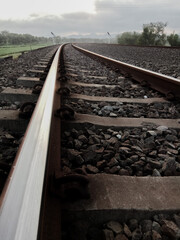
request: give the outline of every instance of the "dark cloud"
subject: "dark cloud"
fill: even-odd
[[[91,34],[91,36],[98,34],[101,35],[106,34],[107,31],[116,34],[126,31],[142,31],[142,24],[160,21],[168,23],[168,28],[172,31],[174,30],[178,33],[180,33],[180,28],[179,24],[180,20],[180,4],[179,0],[153,0],[146,2],[143,0],[121,0],[96,0],[95,4],[95,13],[91,14],[82,12],[65,14],[58,16],[49,15],[41,17],[37,14],[33,14],[26,20],[13,21],[11,20],[0,20],[0,31],[7,30],[12,32],[25,33],[29,33],[38,36],[51,36],[50,32],[52,31],[58,35],[64,36],[68,34],[78,34],[83,35]]]

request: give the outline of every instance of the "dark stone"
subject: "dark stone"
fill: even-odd
[[[95,134],[92,130],[88,129],[86,130],[89,135],[95,135]]]
[[[116,158],[111,158],[111,159],[107,164],[107,166],[112,167],[116,165],[118,165],[119,162],[118,162]]]
[[[128,170],[124,169],[120,169],[119,171],[119,175],[124,176],[129,176],[130,175]]]
[[[174,222],[166,220],[163,220],[162,223],[162,232],[169,237],[174,240],[177,239],[179,239],[180,237],[180,230],[176,224]]]
[[[137,162],[139,160],[139,156],[138,155],[134,155],[129,158],[134,162]]]
[[[82,142],[76,139],[75,138],[74,143],[75,148],[79,150],[81,148],[82,144]]]
[[[103,158],[106,160],[108,160],[114,156],[114,152],[109,150],[105,150],[107,151],[104,151]]]
[[[178,140],[176,136],[168,134],[166,137],[166,140],[172,142],[177,141]]]
[[[91,137],[94,143],[98,143],[99,145],[100,141],[100,140],[97,135],[92,135]]]
[[[64,134],[66,137],[70,137],[71,133],[66,131],[65,130]]]
[[[152,230],[157,231],[155,232],[161,233],[161,227],[159,223],[155,221],[153,221],[152,226]]]
[[[98,169],[102,170],[102,168],[103,170],[105,166],[106,168],[107,162],[108,161],[103,160],[102,161],[98,161],[96,165]]]
[[[153,169],[153,171],[152,176],[156,177],[160,177],[161,175],[161,174],[157,169]]]
[[[161,240],[162,239],[161,235],[157,232],[153,230],[152,233],[152,240]]]
[[[130,149],[126,147],[120,147],[119,149],[120,155],[123,154],[121,155],[128,156],[130,152]]]
[[[136,229],[132,232],[132,240],[140,240],[142,236],[142,233],[140,229],[138,228]]]
[[[83,164],[84,162],[84,160],[81,155],[77,155],[79,156],[76,156],[75,161],[74,159],[75,164],[79,166]]]
[[[97,168],[94,166],[88,164],[86,168],[87,173],[91,173],[95,174],[99,172],[98,168]]]
[[[175,221],[175,222],[180,229],[180,215],[174,214],[173,217]]]
[[[105,141],[106,140],[107,140],[111,138],[111,135],[109,134],[104,134]]]
[[[164,104],[160,103],[154,103],[154,108],[157,108],[159,110],[163,110],[164,108]]]
[[[160,169],[162,165],[161,162],[153,160],[148,160],[148,162],[152,168]]]
[[[147,138],[143,141],[145,142],[143,143],[148,144],[154,143],[154,136],[152,136]]]
[[[114,240],[114,235],[113,231],[112,231],[108,229],[104,229],[103,231],[104,235],[104,240]]]
[[[112,145],[113,145],[117,144],[115,143],[119,141],[118,140],[116,137],[112,137],[108,140],[107,141],[108,143]]]
[[[128,238],[131,238],[132,236],[132,234],[129,228],[125,223],[124,226],[123,230],[125,234]]]
[[[163,165],[162,170],[163,171],[165,176],[177,175],[176,174],[176,161],[174,159],[170,159],[170,158],[166,160]]]
[[[128,240],[128,238],[123,234],[118,234],[115,238],[115,240]]]
[[[115,234],[119,234],[123,232],[123,228],[121,224],[119,222],[115,221],[111,221],[106,224],[106,225],[108,229],[112,230]]]
[[[169,220],[170,220],[170,216],[167,214],[157,214],[159,215],[154,215],[153,218],[153,220],[157,222],[162,225],[163,222],[162,221],[166,219]]]
[[[141,148],[138,146],[132,146],[131,149],[132,150],[136,152],[136,151],[139,152],[143,152]]]
[[[138,223],[137,219],[130,219],[129,222],[128,227],[129,225],[129,229],[131,230],[131,232],[138,228]]]
[[[71,134],[73,137],[74,138],[78,138],[79,134],[79,133],[76,129],[72,129]]]
[[[150,220],[144,220],[140,223],[141,225],[143,234],[144,233],[152,230],[152,221]]]
[[[72,172],[70,168],[66,166],[64,166],[63,169],[63,174],[66,175],[71,173]]]
[[[151,157],[155,158],[157,155],[157,150],[155,150],[149,153],[150,158]]]
[[[171,148],[167,148],[167,153],[169,154],[170,153],[171,154],[178,155],[178,150],[176,150]]]
[[[78,140],[83,143],[84,143],[84,144],[88,142],[88,140],[85,135],[80,135],[79,137],[78,135]]]
[[[118,173],[120,169],[120,166],[113,166],[115,167],[110,168],[109,172],[112,174]]]
[[[103,153],[104,151],[104,147],[102,147],[96,150],[94,151],[97,153]]]
[[[89,151],[85,152],[82,154],[85,161],[86,162],[90,162],[95,160],[97,155],[96,152],[92,151]]]
[[[145,233],[144,232],[142,240],[152,240],[152,231],[149,231]]]
[[[67,149],[67,153],[69,161],[74,161],[72,160],[76,159],[77,156],[81,154],[82,153],[74,149]]]

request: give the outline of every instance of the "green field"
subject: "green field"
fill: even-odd
[[[48,45],[42,44],[38,44],[36,45],[12,45],[0,46],[0,58],[6,57],[9,56],[13,56],[13,58],[15,58],[19,56],[22,52],[26,52],[29,51],[43,47],[50,46]]]

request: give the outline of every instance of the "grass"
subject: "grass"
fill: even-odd
[[[26,52],[29,51],[43,47],[50,46],[47,44],[39,44],[35,45],[10,45],[0,46],[0,58],[6,57],[9,56],[13,56],[13,58],[15,58],[19,56],[22,52]]]

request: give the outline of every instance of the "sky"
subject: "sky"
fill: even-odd
[[[134,31],[141,32],[144,24],[147,24],[151,22],[159,22],[167,23],[166,33],[169,34],[174,32],[180,34],[180,0],[153,0],[149,1],[145,0],[12,0],[2,0],[0,11],[0,32],[6,30],[15,33],[26,33],[39,36],[51,37],[51,32],[58,36],[65,37],[70,37],[74,36],[79,37],[91,37],[98,38],[107,37],[107,31],[113,36],[125,32],[130,32]]]

